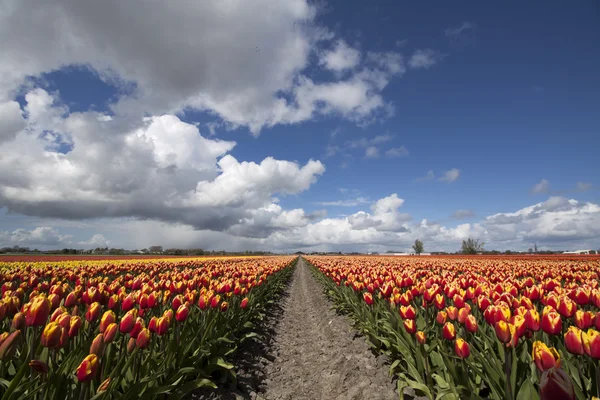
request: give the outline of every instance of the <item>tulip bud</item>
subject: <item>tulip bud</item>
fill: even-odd
[[[418,342],[418,343],[422,345],[426,343],[426,336],[424,332],[420,331],[419,330],[416,334],[416,338]]]
[[[507,343],[511,341],[511,334],[509,325],[511,324],[501,320],[496,323],[495,328],[496,335],[499,340],[503,343]]]
[[[552,347],[550,348],[540,341],[537,341],[533,343],[532,357],[538,369],[542,372],[554,367],[560,367],[561,360],[559,355],[555,348]]]
[[[101,319],[99,329],[101,333],[103,333],[107,327],[111,324],[116,322],[116,317],[115,313],[111,310],[107,310],[103,315]]]
[[[121,306],[122,310],[126,312],[130,311],[134,307],[135,303],[135,301],[134,297],[132,293],[129,293],[123,300]]]
[[[48,365],[42,361],[38,360],[31,360],[29,363],[30,368],[34,371],[40,374],[44,374],[48,373],[49,369]]]
[[[372,294],[369,292],[364,292],[363,294],[363,298],[365,302],[369,305],[373,305],[374,301]]]
[[[410,306],[401,306],[399,310],[400,316],[404,319],[414,320],[416,317],[416,311],[412,305],[408,305]]]
[[[137,318],[137,310],[135,309],[131,309],[123,316],[120,322],[120,332],[123,333],[130,333],[133,328]]]
[[[89,353],[91,354],[95,354],[99,357],[103,357],[102,356],[105,346],[103,335],[102,333],[101,333],[96,336],[91,345]]]
[[[465,322],[465,327],[468,332],[475,333],[478,331],[478,326],[476,318],[471,314],[469,314],[466,319]]]
[[[67,333],[70,327],[70,322],[72,317],[67,313],[65,312],[58,316],[55,320],[56,323],[57,321],[62,328],[67,330]]]
[[[447,319],[447,313],[444,311],[438,311],[436,318],[436,322],[441,325],[443,325],[446,323]]]
[[[108,325],[104,331],[103,336],[104,343],[108,345],[109,343],[113,342],[115,338],[117,333],[118,327],[117,323],[110,323],[112,324]]]
[[[155,316],[153,316],[150,320],[148,325],[148,329],[149,329],[151,333],[157,333],[157,326],[158,318]]]
[[[229,303],[227,302],[222,302],[220,308],[221,312],[223,312],[227,311],[228,307],[229,307]]]
[[[556,335],[560,334],[562,330],[562,320],[560,314],[554,311],[550,311],[542,315],[541,323],[541,327],[543,331],[549,334]]]
[[[524,314],[526,328],[531,331],[535,332],[540,330],[540,316],[536,309],[531,309],[527,311],[525,315]]]
[[[443,295],[438,293],[435,297],[434,300],[434,304],[437,309],[440,310],[444,309],[445,305],[445,299]]]
[[[111,381],[111,378],[109,377],[105,379],[98,388],[97,393],[99,393],[103,392],[107,390],[109,385]]]
[[[584,347],[584,351],[585,351],[587,355],[594,359],[600,359],[600,334],[597,330],[589,329],[586,333],[582,333],[582,338]]]
[[[540,400],[574,400],[576,399],[574,387],[569,377],[562,369],[554,367],[544,371],[540,379]]]
[[[464,308],[459,309],[457,319],[459,323],[463,324],[465,323],[468,316],[471,315],[469,310],[467,308],[463,307]]]
[[[468,343],[461,338],[457,338],[455,342],[455,347],[454,345],[456,355],[461,358],[465,358],[469,357],[470,353],[470,348]]]
[[[184,322],[187,318],[189,314],[189,309],[187,305],[183,304],[182,303],[177,310],[175,317],[178,322]]]
[[[406,319],[408,320],[404,320],[404,327],[407,332],[412,335],[413,333],[414,335],[417,329],[415,321],[411,319]]]
[[[65,300],[64,305],[66,307],[71,307],[77,304],[78,300],[76,294],[73,292],[72,292],[68,294]]]
[[[131,353],[135,350],[136,346],[136,339],[132,338],[130,338],[127,345],[127,353]]]
[[[570,326],[567,332],[565,333],[564,338],[565,345],[568,351],[573,354],[580,355],[584,354],[584,348],[582,338],[582,331],[578,328],[574,326]]]
[[[249,302],[249,300],[247,297],[243,299],[240,304],[240,308],[245,309],[247,306]]]
[[[83,323],[80,317],[78,316],[72,316],[70,320],[70,325],[68,333],[69,338],[73,338],[73,337],[77,336],[78,333]]]
[[[143,328],[139,333],[136,339],[136,346],[141,349],[144,349],[148,347],[150,343],[150,339],[151,335],[150,331],[146,328]]]
[[[98,358],[96,354],[90,354],[86,356],[79,366],[76,371],[76,376],[79,382],[88,382],[92,380],[96,375],[98,370],[99,364]]]
[[[0,360],[11,357],[14,352],[16,348],[16,344],[21,336],[21,330],[16,330],[9,335],[4,339],[0,345]]]
[[[50,300],[44,296],[40,295],[33,299],[30,304],[25,315],[26,323],[27,326],[41,326],[45,325],[50,314],[51,304]]]
[[[456,337],[456,333],[455,326],[450,322],[446,322],[443,327],[443,337],[448,340],[452,340]]]
[[[11,327],[11,331],[22,330],[24,330],[26,326],[26,323],[24,314],[20,312],[18,312],[14,315]]]
[[[457,319],[458,315],[458,309],[454,306],[448,306],[447,308],[446,306],[446,311],[447,315],[450,320],[454,321]]]
[[[145,327],[145,324],[143,319],[139,317],[138,317],[132,329],[129,333],[131,337],[135,339],[139,334]]]
[[[41,340],[41,344],[45,347],[51,348],[55,348],[59,347],[61,339],[62,333],[62,327],[56,322],[49,322],[45,327],[42,333]]]
[[[169,322],[168,318],[164,317],[160,317],[157,321],[156,326],[157,331],[155,332],[160,336],[161,336],[168,333],[169,326]]]
[[[575,323],[579,329],[587,329],[594,325],[594,314],[590,311],[577,310],[575,313],[574,318]]]
[[[198,307],[202,310],[204,310],[208,308],[209,304],[207,297],[203,295],[201,295],[199,296]]]

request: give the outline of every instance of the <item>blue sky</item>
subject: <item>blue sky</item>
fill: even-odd
[[[509,2],[494,6],[482,2],[426,3],[379,1],[374,4],[334,1],[307,4],[304,0],[206,3],[182,2],[165,10],[163,2],[151,2],[141,13],[135,2],[88,5],[28,0],[5,2],[0,8],[0,43],[7,51],[0,68],[0,246],[26,245],[39,248],[108,246],[138,248],[156,245],[231,249],[378,251],[405,250],[419,237],[429,250],[456,250],[465,237],[482,238],[487,248],[523,250],[533,246],[551,249],[600,248],[600,189],[598,152],[600,148],[600,50],[600,11],[596,2]]]

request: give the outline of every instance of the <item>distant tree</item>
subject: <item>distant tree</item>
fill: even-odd
[[[538,253],[538,250],[536,242],[534,245],[534,253]]]
[[[533,253],[533,248],[529,248],[528,251],[529,253]]]
[[[482,251],[483,251],[483,247],[484,243],[479,241],[479,239],[475,239],[469,238],[467,239],[462,241],[462,244],[461,249],[463,254],[476,254]]]
[[[424,249],[424,247],[423,242],[418,239],[416,239],[414,244],[412,247],[416,254],[420,254],[423,253]]]
[[[150,246],[149,248],[149,252],[152,253],[162,253],[163,251],[163,247],[161,246]]]

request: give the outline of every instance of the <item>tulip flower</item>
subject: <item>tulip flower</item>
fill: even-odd
[[[11,329],[11,331],[21,330],[24,330],[26,326],[26,322],[24,314],[20,312],[19,312],[14,315],[12,322]]]
[[[104,343],[108,345],[109,343],[113,342],[116,336],[118,330],[118,326],[117,323],[111,323],[111,324],[107,326],[103,333],[103,337]]]
[[[415,334],[417,329],[415,321],[411,319],[406,319],[408,320],[404,320],[404,327],[407,332],[412,335],[413,334]]]
[[[449,319],[453,321],[457,319],[458,315],[458,309],[454,306],[449,306],[447,307],[446,308],[446,312]]]
[[[100,323],[99,329],[102,334],[110,324],[117,322],[116,321],[116,315],[113,310],[108,310],[106,311],[105,311],[101,318]]]
[[[584,349],[582,337],[582,331],[578,328],[574,326],[570,326],[567,332],[565,333],[564,338],[565,346],[570,353],[578,355],[582,355],[584,353]]]
[[[45,327],[42,333],[41,340],[41,344],[45,347],[51,348],[55,348],[59,347],[61,339],[63,328],[56,322],[49,322]]]
[[[434,298],[434,304],[437,309],[440,310],[444,309],[445,305],[445,300],[444,296],[438,293]]]
[[[102,333],[99,333],[92,342],[89,353],[91,354],[95,354],[99,357],[101,357],[104,351],[105,346],[104,337]]]
[[[0,361],[11,356],[15,350],[18,341],[22,334],[20,330],[16,330],[9,335],[4,339],[0,345]]]
[[[78,316],[74,316],[70,318],[70,325],[68,333],[68,337],[71,338],[76,337],[83,323],[80,317]]]
[[[466,319],[465,322],[465,327],[467,331],[473,333],[477,332],[478,328],[478,326],[476,318],[471,314],[469,314]]]
[[[143,328],[139,333],[136,339],[136,347],[142,349],[144,349],[148,347],[150,343],[150,339],[151,335],[150,331],[146,328]]]
[[[444,311],[438,311],[436,318],[436,322],[440,325],[444,325],[446,323],[447,319],[447,313]]]
[[[510,329],[510,324],[506,322],[501,320],[496,323],[495,328],[495,332],[498,339],[503,343],[508,343],[510,342],[512,337]]]
[[[97,393],[99,393],[103,392],[107,390],[109,385],[111,381],[111,378],[109,377],[102,382],[98,388]]]
[[[135,350],[136,346],[136,339],[131,337],[128,342],[127,345],[127,353],[131,353]]]
[[[45,325],[50,314],[51,302],[45,296],[41,295],[34,298],[27,310],[25,315],[26,325],[29,326],[41,326]]]
[[[569,377],[562,369],[554,367],[544,371],[540,379],[540,400],[574,400],[576,399],[574,387]]]
[[[157,322],[156,327],[157,331],[156,333],[160,336],[167,334],[170,324],[168,318],[164,317],[157,318]]]
[[[582,337],[584,348],[585,353],[589,356],[594,359],[600,359],[600,332],[592,329],[589,329],[586,333],[582,333]]]
[[[577,309],[577,307],[576,303],[571,300],[567,297],[563,296],[560,301],[558,305],[557,310],[559,314],[566,318],[571,318],[575,313]]]
[[[556,335],[560,334],[562,330],[562,320],[560,314],[554,311],[550,311],[542,315],[541,323],[541,327],[543,331],[549,334]]]
[[[204,310],[208,308],[209,306],[209,302],[206,296],[200,294],[198,302],[198,307],[202,310]]]
[[[137,318],[137,310],[135,309],[131,309],[122,317],[120,322],[120,326],[119,328],[121,333],[130,333],[133,328]]]
[[[96,354],[90,354],[86,356],[79,366],[76,371],[76,376],[79,382],[88,382],[92,380],[96,375],[99,368],[99,363],[98,358]]]
[[[133,294],[129,293],[123,300],[121,304],[121,307],[122,311],[128,312],[128,311],[132,310],[135,304],[135,300]]]
[[[539,331],[541,326],[539,313],[535,309],[531,309],[526,312],[526,313],[524,317],[525,319],[525,324],[527,329],[534,332]]]
[[[409,305],[410,306],[401,306],[399,312],[402,318],[404,319],[408,319],[412,320],[416,318],[416,312],[413,306]]]
[[[187,318],[189,314],[189,309],[187,305],[183,304],[179,306],[175,315],[175,319],[179,322],[184,322]]]
[[[243,299],[240,304],[240,308],[245,309],[248,305],[249,301],[248,297],[247,297]]]
[[[594,325],[594,321],[595,317],[594,313],[590,311],[577,310],[574,316],[574,321],[578,328],[583,329],[587,329]]]
[[[464,324],[467,318],[470,314],[470,312],[467,308],[463,307],[458,310],[458,314],[457,319],[459,323]]]
[[[223,312],[227,311],[228,307],[229,307],[229,303],[225,301],[221,303],[220,308],[221,312]]]
[[[418,331],[416,334],[416,338],[418,343],[422,345],[424,345],[426,342],[426,336],[424,332],[422,331]]]
[[[470,353],[470,349],[469,344],[464,340],[465,339],[459,338],[455,340],[455,345],[454,347],[456,355],[461,358],[465,358],[469,357]]]
[[[532,357],[538,369],[538,370],[542,372],[554,367],[560,367],[561,360],[559,355],[555,348],[551,347],[549,348],[547,345],[540,341],[535,341],[533,344]]]
[[[100,316],[101,308],[101,306],[99,302],[93,302],[89,307],[86,313],[85,312],[85,317],[88,322],[92,322],[97,320]]]
[[[145,328],[145,324],[143,319],[140,317],[138,317],[131,330],[129,333],[130,336],[135,339],[140,334],[141,330]]]
[[[373,305],[374,302],[372,294],[369,292],[364,292],[363,294],[363,298],[365,302],[369,305]]]
[[[443,327],[443,337],[448,340],[452,340],[456,337],[456,333],[455,326],[450,322],[446,322]]]

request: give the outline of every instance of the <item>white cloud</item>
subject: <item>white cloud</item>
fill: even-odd
[[[548,180],[544,179],[541,180],[541,181],[533,186],[531,190],[531,193],[535,194],[542,193],[548,193],[550,189],[550,184]]]
[[[365,204],[369,204],[369,199],[365,197],[356,197],[356,198],[333,201],[328,201],[318,202],[314,203],[323,206],[349,207],[354,207]],[[340,191],[344,192],[340,187]]]
[[[421,50],[416,50],[410,58],[408,64],[411,68],[416,69],[427,69],[431,67],[441,60],[442,57],[440,53],[434,50],[430,49],[423,49]]]
[[[388,149],[384,154],[388,157],[394,158],[405,157],[409,155],[409,151],[403,146],[400,147]]]
[[[444,172],[443,176],[439,178],[440,181],[444,181],[450,183],[454,182],[459,178],[460,174],[460,170],[456,168],[454,168]]]
[[[127,122],[118,117],[109,120],[94,112],[68,114],[67,109],[41,88],[25,94],[28,129],[22,130],[13,140],[2,143],[3,156],[0,160],[0,204],[14,212],[29,215],[75,219],[105,217],[128,217],[147,218],[186,223],[201,229],[224,230],[251,216],[253,212],[272,203],[275,194],[296,194],[305,190],[325,171],[322,162],[310,160],[304,165],[268,157],[259,163],[239,161],[227,153],[235,146],[235,142],[204,138],[195,125],[189,124],[172,115],[147,117],[140,128],[129,128]],[[66,143],[71,147],[68,151],[59,151]],[[41,134],[50,128],[52,134]]]
[[[102,248],[109,247],[111,243],[111,241],[106,239],[102,234],[94,234],[90,239],[86,241],[82,241],[77,243],[79,246],[83,246],[85,248]]]
[[[378,158],[379,156],[379,151],[377,147],[373,146],[370,146],[365,149],[365,158]]]
[[[12,232],[0,231],[0,242],[6,244],[10,244],[22,246],[39,245],[57,245],[65,243],[68,243],[71,238],[71,235],[62,235],[57,230],[50,227],[38,227],[32,230],[20,229],[15,230]]]
[[[359,51],[349,46],[342,40],[338,40],[333,49],[322,53],[319,62],[319,64],[330,70],[338,72],[354,68],[359,64],[361,55]]]
[[[9,140],[14,138],[18,132],[25,128],[25,122],[19,104],[15,100],[2,103],[0,101],[0,145],[4,140]]]
[[[435,178],[435,174],[433,170],[429,170],[425,176],[420,177],[415,180],[418,182],[434,180]]]
[[[577,182],[576,187],[577,190],[580,191],[586,191],[590,190],[593,186],[591,183],[579,182]]]
[[[471,23],[472,22],[465,21],[460,25],[455,27],[447,28],[445,31],[445,36],[452,39],[455,39],[459,37],[466,32],[474,30],[476,28],[475,24]]]
[[[30,78],[73,65],[88,68],[110,83],[135,89],[131,94],[121,96],[111,109],[116,115],[140,118],[145,115],[160,115],[190,109],[205,111],[219,118],[226,128],[247,127],[256,135],[264,128],[280,124],[292,124],[308,120],[319,114],[334,114],[362,124],[390,114],[393,107],[383,99],[381,92],[393,76],[401,76],[405,70],[399,53],[370,53],[362,61],[359,52],[315,22],[317,9],[305,0],[259,0],[252,2],[234,0],[198,2],[191,0],[181,0],[175,5],[156,0],[100,3],[69,0],[9,0],[0,13],[0,44],[3,54],[0,70],[0,104],[14,99],[17,91]],[[341,80],[338,75],[331,80],[316,81],[310,76],[314,53],[322,55],[320,66],[338,71],[352,69],[353,73]],[[324,51],[334,41],[333,51]]]

